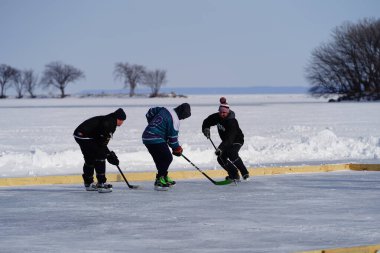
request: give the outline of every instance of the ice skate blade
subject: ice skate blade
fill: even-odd
[[[99,191],[95,188],[86,188],[86,191]]]
[[[156,186],[153,188],[157,191],[168,191],[169,189],[169,187],[162,187]]]
[[[111,193],[112,192],[112,188],[105,189],[103,188],[98,188],[98,192],[101,193]]]

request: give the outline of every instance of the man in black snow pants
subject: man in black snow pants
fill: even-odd
[[[222,141],[218,148],[216,149],[215,153],[218,157],[216,161],[229,173],[227,178],[235,181],[240,181],[239,170],[243,180],[249,180],[249,173],[238,153],[244,142],[244,136],[240,128],[234,112],[230,109],[225,97],[221,97],[220,100],[219,112],[209,115],[203,122],[202,127],[202,131],[207,138],[210,139],[210,127],[216,125],[218,130],[219,135]]]
[[[76,141],[79,145],[83,155],[84,159],[83,173],[82,175],[85,187],[87,191],[97,191],[101,193],[112,192],[112,185],[106,183],[107,179],[105,174],[106,172],[106,166],[105,159],[112,165],[119,165],[119,161],[118,158],[114,152],[109,150],[107,146],[115,131],[117,126],[121,126],[126,118],[126,113],[120,108],[114,112],[103,116],[96,116],[86,120],[76,128],[73,135]],[[95,170],[98,183],[94,185],[94,170]]]

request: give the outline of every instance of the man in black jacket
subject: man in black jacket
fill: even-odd
[[[240,181],[239,170],[244,180],[248,180],[249,176],[249,173],[238,153],[240,149],[244,143],[244,136],[240,128],[234,112],[230,109],[226,100],[223,96],[220,100],[219,112],[212,114],[206,118],[203,122],[202,127],[202,131],[207,138],[210,139],[210,127],[217,125],[218,132],[220,137],[222,141],[218,148],[216,149],[215,153],[218,157],[217,160],[220,165],[228,172],[228,179]]]
[[[84,157],[83,175],[82,175],[85,187],[87,191],[112,192],[112,185],[106,183],[107,179],[105,175],[106,171],[106,167],[105,160],[107,159],[108,162],[113,165],[119,165],[119,161],[118,158],[114,152],[109,150],[107,146],[115,131],[117,126],[121,126],[126,118],[126,113],[120,108],[114,112],[103,116],[96,116],[86,120],[76,128],[73,135],[81,150]],[[95,170],[98,183],[95,186],[93,177],[94,171]]]

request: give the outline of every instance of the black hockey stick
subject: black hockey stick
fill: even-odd
[[[185,159],[192,165],[208,179],[215,185],[226,185],[232,183],[232,181],[230,180],[216,181],[211,178],[204,172],[199,168],[185,156],[182,153],[181,156]]]
[[[127,185],[130,189],[136,189],[140,187],[137,185],[133,185],[129,184],[129,183],[123,173],[119,166],[120,165],[116,165],[119,171]]]
[[[214,147],[216,151],[217,149],[217,148],[211,138],[208,138]],[[238,170],[237,166],[232,162],[228,159],[226,160],[231,164]]]

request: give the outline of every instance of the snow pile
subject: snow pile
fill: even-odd
[[[257,163],[267,163],[269,162],[282,163],[302,161],[323,161],[327,162],[332,161],[344,161],[380,159],[380,138],[376,137],[361,137],[355,138],[339,137],[331,130],[325,129],[311,136],[305,135],[301,135],[296,138],[277,138],[258,136],[254,136],[249,139],[248,150],[242,152],[242,157],[248,160],[252,158],[250,162]]]

